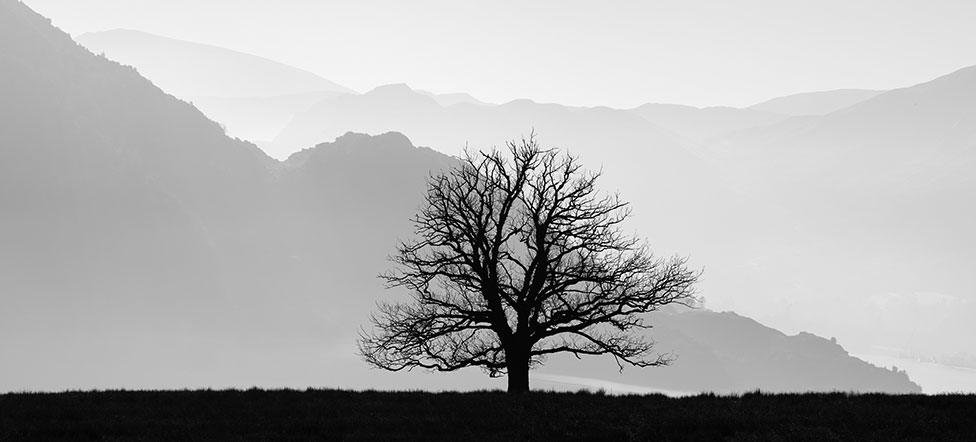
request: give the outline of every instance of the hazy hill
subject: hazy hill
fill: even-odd
[[[612,360],[577,360],[571,357],[561,357],[539,371],[545,373],[573,375],[587,374],[595,379],[603,379],[626,385],[649,385],[671,391],[699,391],[706,382],[705,390],[719,392],[745,392],[760,384],[763,391],[773,392],[870,390],[896,392],[922,391],[916,387],[906,388],[907,375],[903,372],[890,371],[880,372],[872,365],[852,357],[837,342],[803,332],[790,336],[745,317],[729,312],[719,313],[705,310],[662,312],[654,314],[654,328],[650,333],[658,343],[659,351],[678,355],[672,365],[656,368],[648,372],[626,368],[620,373]],[[586,380],[580,380],[580,385],[587,385]]]
[[[238,241],[247,227],[233,221],[255,218],[255,201],[264,201],[275,162],[252,145],[227,138],[219,126],[190,105],[163,93],[132,69],[93,55],[18,1],[0,1],[0,188],[0,303],[0,348],[4,388],[27,388],[57,379],[65,385],[109,379],[121,372],[141,372],[148,378],[175,366],[193,367],[194,361],[164,363],[173,353],[201,355],[214,350],[207,336],[219,326],[229,305],[221,289],[225,251]]]
[[[304,111],[321,100],[341,94],[337,92],[307,92],[295,94],[267,97],[221,97],[199,96],[186,99],[212,119],[219,122],[226,129],[227,135],[251,141],[267,151],[270,142],[291,120],[295,115]]]
[[[462,103],[482,105],[490,105],[488,103],[481,101],[467,93],[448,93],[438,94],[422,90],[417,90],[417,92],[430,96],[440,105],[446,107]]]
[[[829,176],[830,180],[821,180],[821,187],[840,188],[868,193],[876,190],[894,192],[923,192],[968,187],[975,182],[966,171],[976,155],[972,137],[976,130],[976,67],[970,67],[919,85],[890,91],[840,111],[818,118],[807,119],[803,125],[792,125],[788,122],[743,133],[730,140],[737,148],[727,154],[765,163],[770,171],[785,180],[794,180],[812,184],[815,177]]]
[[[282,164],[268,157],[251,144],[227,138],[219,126],[190,105],[164,93],[132,69],[91,54],[18,1],[0,0],[0,171],[0,313],[0,389],[49,389],[107,387],[173,388],[197,386],[301,386],[475,388],[492,385],[476,373],[447,376],[384,374],[367,371],[353,352],[354,335],[383,291],[375,275],[386,267],[385,259],[396,239],[411,234],[407,220],[419,204],[427,174],[455,161],[430,149],[414,147],[404,135],[390,133],[377,136],[347,135],[298,153]],[[647,186],[678,185],[670,198],[648,195],[683,214],[723,194],[697,174],[686,177],[668,167],[692,170],[698,160],[671,144],[649,147],[635,142],[632,134],[654,135],[660,133],[632,114],[601,109],[573,110],[529,103],[509,103],[516,116],[552,110],[560,127],[594,132],[584,145],[595,147],[598,136],[627,152],[648,154],[648,163],[629,166],[652,174]],[[643,222],[660,226],[698,222],[663,212]],[[889,380],[889,372],[876,368],[874,377]],[[898,389],[909,390],[915,387],[901,378]],[[848,356],[829,351],[825,357],[844,359]],[[716,237],[704,235],[696,243],[704,243]],[[850,378],[835,378],[840,387]]]
[[[839,299],[861,298],[836,320],[849,315],[849,325],[838,325],[838,331],[857,327],[855,317],[866,308],[887,313],[878,315],[878,327],[865,332],[893,343],[887,345],[922,354],[939,355],[959,351],[976,353],[970,338],[976,333],[971,321],[964,320],[976,312],[976,277],[964,268],[976,260],[976,238],[970,226],[976,210],[969,202],[976,196],[976,183],[971,172],[976,164],[976,68],[970,67],[915,86],[890,91],[843,110],[819,117],[809,117],[745,131],[711,146],[717,164],[722,164],[730,180],[792,213],[807,244],[798,246],[793,269],[813,266],[833,276],[827,280],[813,274],[802,277],[808,291],[832,290]],[[803,312],[824,301],[796,303],[794,313]]]
[[[108,31],[84,34],[77,37],[77,41],[96,54],[104,53],[108,58],[127,65],[136,66],[141,74],[166,91],[184,99],[201,96],[232,97],[268,97],[309,92],[329,92],[350,93],[354,92],[312,73],[263,58],[214,46],[172,39],[134,30],[119,29]]]
[[[697,213],[703,210],[711,212],[721,205],[735,200],[713,176],[710,165],[695,156],[688,148],[690,143],[630,112],[605,108],[577,108],[519,100],[495,106],[483,106],[463,103],[444,107],[427,95],[400,84],[379,87],[363,95],[345,95],[323,100],[295,118],[275,140],[276,152],[294,151],[338,136],[348,131],[376,134],[392,131],[404,132],[418,145],[428,146],[441,152],[456,153],[468,146],[474,149],[496,146],[508,139],[536,132],[543,143],[569,149],[595,168],[603,166],[608,188],[621,190],[627,198],[633,200],[639,212],[643,197],[653,198],[660,204]],[[665,230],[673,222],[687,225],[688,217],[678,218],[663,214],[655,218]],[[681,192],[662,192],[646,196],[642,189],[680,187]]]
[[[741,109],[729,107],[715,107],[699,108],[681,105],[649,103],[631,110],[636,114],[649,121],[674,132],[683,137],[697,142],[701,142],[745,129],[768,125],[785,120],[786,116],[770,112],[751,109]]]
[[[195,105],[209,117],[220,123],[230,136],[249,140],[265,148],[266,143],[275,137],[293,117],[321,99],[335,95],[355,92],[312,73],[263,58],[214,46],[178,40],[132,30],[114,30],[79,35],[77,41],[96,54],[103,54],[110,59],[133,67],[163,90]]]
[[[730,290],[726,277],[742,279],[743,271],[724,265],[743,261],[733,245],[746,241],[758,232],[767,231],[775,216],[760,216],[770,210],[748,196],[733,192],[720,179],[716,167],[696,156],[689,141],[628,111],[600,107],[581,108],[519,100],[495,106],[464,104],[443,107],[430,97],[402,85],[387,85],[361,95],[344,95],[324,100],[296,117],[274,142],[281,153],[339,136],[347,131],[377,134],[393,130],[407,134],[414,143],[448,153],[460,152],[466,145],[475,150],[496,146],[514,137],[527,136],[535,130],[543,144],[565,148],[580,156],[589,167],[604,171],[603,186],[610,191],[619,190],[622,196],[633,204],[634,216],[633,226],[648,237],[661,254],[692,254],[696,262],[716,269],[730,269],[725,276],[721,270],[714,271],[710,284]]]
[[[839,90],[802,93],[776,98],[750,106],[749,109],[790,116],[825,115],[832,112],[846,108],[869,99],[885,91],[875,90],[853,89],[837,89]]]
[[[595,139],[600,134],[611,136],[641,137],[644,144],[656,143],[655,149],[662,151],[681,149],[684,141],[661,128],[628,112],[604,108],[575,108],[554,104],[536,103],[530,100],[517,100],[500,105],[479,105],[472,103],[461,103],[450,106],[441,105],[430,93],[414,90],[404,84],[393,84],[378,87],[362,95],[346,95],[324,100],[296,117],[275,140],[276,148],[282,151],[296,151],[323,139],[331,139],[349,130],[368,133],[380,133],[393,130],[409,134],[418,144],[430,146],[443,152],[460,152],[465,145],[480,146],[496,144],[499,133],[527,134],[534,129],[545,136],[560,136],[567,140],[577,140],[587,136]],[[568,134],[555,133],[557,128],[570,130]],[[583,146],[576,149],[585,154],[589,146]]]

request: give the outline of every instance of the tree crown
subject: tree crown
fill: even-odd
[[[621,226],[631,213],[617,194],[601,194],[595,186],[601,173],[584,171],[577,157],[540,147],[534,136],[507,144],[507,151],[465,152],[457,167],[430,178],[424,206],[415,217],[416,239],[401,243],[392,259],[397,268],[382,276],[389,286],[409,289],[411,301],[380,304],[372,319],[374,330],[360,333],[360,352],[370,365],[395,371],[417,367],[446,371],[475,366],[494,376],[512,370],[514,359],[530,366],[541,363],[548,355],[564,352],[576,355],[612,355],[621,369],[626,364],[643,367],[669,363],[669,356],[652,353],[653,342],[639,332],[649,326],[644,315],[668,304],[688,304],[694,301],[694,285],[700,273],[689,269],[684,258],[657,259],[642,240],[625,234]]]

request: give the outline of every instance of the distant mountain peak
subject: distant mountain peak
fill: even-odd
[[[429,96],[439,103],[441,106],[446,107],[458,104],[466,104],[487,106],[492,104],[479,100],[470,94],[461,92],[453,93],[442,93],[440,94],[418,89],[416,92]]]
[[[368,102],[377,103],[384,103],[385,106],[391,106],[394,108],[417,105],[429,108],[439,108],[444,107],[429,95],[420,92],[413,89],[405,83],[398,83],[379,86],[362,95]],[[390,127],[389,129],[401,129],[397,127]],[[361,127],[352,129],[362,131]]]
[[[350,131],[338,137],[334,141],[321,143],[311,148],[304,149],[291,155],[284,163],[288,166],[298,166],[303,165],[313,158],[332,155],[339,153],[344,155],[368,152],[382,152],[389,154],[409,153],[418,149],[434,153],[435,151],[426,147],[415,146],[411,140],[401,132],[391,131],[375,135]]]
[[[531,99],[527,98],[520,98],[509,101],[503,105],[510,106],[525,106],[538,104],[537,102]]]
[[[388,147],[401,148],[407,147],[411,148],[415,147],[407,136],[398,131],[391,131],[376,135],[353,132],[350,131],[337,138],[330,144],[341,146],[350,146],[367,144],[374,145],[380,145]]]
[[[409,95],[417,94],[417,92],[405,83],[392,83],[394,84],[389,84],[378,86],[366,93],[366,95],[378,95],[382,94],[386,95],[391,94],[411,94]]]

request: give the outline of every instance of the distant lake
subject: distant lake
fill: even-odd
[[[895,365],[898,369],[906,371],[910,379],[921,386],[924,394],[955,393],[976,393],[976,369],[950,366],[931,362],[923,362],[910,359],[878,354],[853,354],[851,355],[880,367],[889,368]],[[675,397],[691,395],[696,393],[689,392],[623,384],[597,379],[541,373],[533,373],[533,379],[538,387],[545,390],[566,391],[575,391],[581,389],[594,390],[602,390],[609,394],[648,394],[657,393]]]
[[[895,366],[902,370],[906,371],[911,380],[920,385],[926,394],[950,393],[976,393],[976,369],[950,366],[931,362],[925,362],[885,355],[869,354],[851,354],[856,357],[875,365],[887,368]]]
[[[593,391],[601,390],[608,394],[615,395],[642,394],[661,394],[672,397],[680,397],[693,395],[697,393],[644,386],[640,386],[618,383],[604,380],[572,376],[557,375],[542,373],[534,373],[531,378],[538,388],[543,390],[562,391],[577,391],[581,389]]]

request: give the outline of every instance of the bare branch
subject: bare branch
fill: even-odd
[[[372,331],[361,331],[360,352],[369,365],[395,371],[417,368],[446,371],[479,366],[493,377],[538,364],[550,354],[611,355],[622,369],[626,365],[644,367],[669,364],[672,356],[653,354],[653,343],[644,336],[646,314],[671,304],[693,305],[699,272],[689,269],[685,258],[656,259],[646,244],[621,230],[631,211],[618,195],[600,193],[596,186],[601,174],[584,171],[577,157],[540,147],[533,136],[507,144],[507,151],[465,152],[457,168],[430,177],[425,206],[414,219],[416,239],[399,245],[393,259],[395,270],[382,276],[390,287],[406,288],[412,296],[408,302],[379,305]]]

